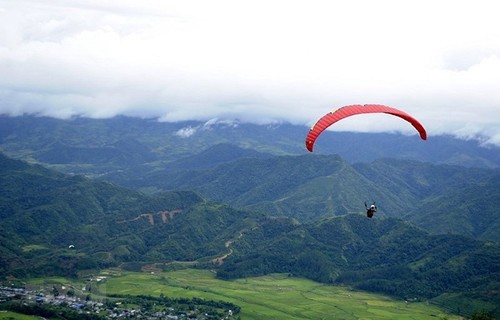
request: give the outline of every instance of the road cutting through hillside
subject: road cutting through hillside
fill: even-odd
[[[235,239],[233,239],[226,241],[225,246],[227,249],[228,247],[229,252],[219,257],[213,259],[212,262],[214,264],[218,266],[222,265],[224,262],[224,260],[228,258],[234,251],[231,247],[230,249],[231,244],[238,239],[241,239],[243,236],[244,235],[243,230],[239,232],[239,236]]]
[[[162,270],[161,265],[165,266],[177,264],[180,264],[188,266],[193,266],[197,264],[199,260],[194,260],[192,261],[174,261],[159,263],[154,263],[145,265],[141,267],[141,271],[154,273],[155,272],[161,272]],[[223,255],[215,258],[211,260],[212,264],[219,266],[223,264],[224,262],[234,251],[231,246],[236,240],[241,239],[244,235],[244,230],[241,230],[237,238],[229,240],[225,242],[225,246],[229,251]]]

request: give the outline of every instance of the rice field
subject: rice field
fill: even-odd
[[[317,283],[306,279],[291,277],[281,274],[227,281],[216,279],[214,273],[208,270],[185,269],[183,270],[154,273],[133,273],[129,272],[115,273],[97,285],[100,294],[105,295],[109,294],[150,295],[155,296],[164,295],[170,297],[184,297],[188,298],[197,297],[207,299],[228,301],[239,305],[242,309],[240,315],[242,320],[265,319],[358,319],[362,320],[393,319],[405,320],[436,319],[463,319],[459,316],[451,315],[435,306],[420,302],[408,302],[366,292],[354,291],[348,288]]]

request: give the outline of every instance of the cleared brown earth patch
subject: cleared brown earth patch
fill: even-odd
[[[143,213],[134,218],[126,220],[117,221],[117,223],[128,223],[140,220],[141,219],[146,219],[150,225],[155,225],[155,221],[156,221],[155,217],[160,217],[160,221],[158,222],[164,223],[168,223],[173,221],[175,216],[176,215],[182,212],[182,210],[180,209],[175,209],[173,210],[169,210],[159,211],[155,213]]]

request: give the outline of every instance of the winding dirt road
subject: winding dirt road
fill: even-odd
[[[239,232],[239,236],[235,239],[233,239],[226,241],[225,246],[227,249],[228,247],[229,252],[219,257],[213,259],[212,262],[214,264],[218,266],[222,265],[224,262],[224,260],[228,258],[234,251],[230,246],[234,242],[238,239],[240,239],[242,238],[244,234],[243,231],[245,230],[243,230]]]

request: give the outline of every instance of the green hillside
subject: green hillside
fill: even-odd
[[[187,162],[193,156],[220,144],[232,144],[246,150],[255,150],[261,153],[277,155],[301,155],[307,153],[304,146],[304,140],[309,128],[304,126],[281,123],[270,125],[259,125],[243,123],[237,121],[227,122],[214,120],[206,122],[160,122],[156,119],[141,119],[121,116],[109,119],[92,119],[80,117],[68,120],[29,116],[9,117],[0,115],[0,151],[16,158],[43,163],[55,167],[64,172],[97,175],[125,170],[130,174],[134,174],[133,168],[154,169],[182,160]],[[316,145],[315,154],[337,154],[351,163],[360,162],[369,162],[382,158],[395,158],[410,159],[434,163],[445,163],[473,167],[500,168],[500,148],[483,148],[477,140],[464,141],[447,136],[432,136],[425,142],[418,141],[412,136],[379,133],[375,134],[326,131]],[[235,160],[240,155],[234,154],[229,160]]]
[[[376,201],[379,206],[378,216],[397,217],[404,218],[434,233],[448,233],[459,234],[485,240],[499,240],[500,228],[496,204],[500,202],[500,172],[496,170],[432,164],[407,160],[384,159],[369,163],[350,164],[337,156],[306,155],[302,156],[285,156],[261,159],[255,158],[244,158],[210,168],[195,170],[174,172],[166,170],[146,174],[141,178],[118,181],[131,187],[160,190],[194,190],[213,200],[227,202],[233,206],[250,209],[272,215],[282,215],[296,218],[304,223],[335,215],[364,212],[364,201]]]
[[[452,190],[444,194],[437,194],[425,200],[417,210],[412,210],[408,219],[414,223],[434,233],[458,233],[479,239],[488,240],[492,240],[500,242],[500,222],[498,210],[494,209],[495,203],[498,203],[500,192],[500,181],[498,175],[493,175],[483,181]]]
[[[176,173],[168,172],[155,172],[140,179],[129,182],[129,186],[139,188],[154,187],[166,190],[185,189],[195,190],[214,200],[227,202],[235,206],[248,207],[257,210],[261,210],[273,215],[280,214],[296,217],[303,221],[312,220],[334,214],[343,214],[351,212],[359,212],[364,201],[375,198],[397,207],[400,200],[379,188],[371,181],[362,176],[349,164],[338,156],[284,156],[267,159],[245,158],[204,170],[185,171]]]
[[[0,154],[0,216],[2,220],[0,230],[2,261],[0,272],[18,274],[36,274],[66,272],[73,273],[79,268],[107,265],[140,256],[144,253],[146,243],[137,236],[137,232],[147,230],[155,220],[163,223],[161,215],[169,215],[164,222],[169,222],[175,212],[181,215],[190,208],[205,201],[193,192],[170,192],[152,197],[102,181],[95,181],[79,176],[69,176],[37,166],[10,159]]]
[[[447,293],[456,293],[455,299],[463,299],[487,301],[496,313],[500,312],[497,308],[500,304],[497,293],[500,288],[500,270],[497,265],[500,260],[500,244],[492,242],[482,242],[459,236],[445,235],[430,235],[406,222],[395,219],[368,219],[360,215],[348,215],[328,219],[315,223],[300,225],[295,225],[285,220],[269,220],[247,234],[233,245],[234,253],[220,268],[217,276],[227,279],[255,276],[277,272],[294,274],[325,283],[332,283],[352,286],[356,288],[411,299],[436,299]]]
[[[325,283],[334,283],[405,298],[438,299],[446,295],[448,305],[464,299],[481,302],[497,313],[500,272],[497,265],[500,258],[500,243],[484,242],[454,235],[431,235],[403,220],[391,218],[383,211],[373,219],[367,219],[363,213],[321,217],[304,221],[259,210],[240,209],[218,202],[207,201],[192,191],[175,191],[148,195],[106,182],[62,174],[36,165],[32,165],[0,155],[0,197],[1,201],[0,250],[0,275],[20,277],[58,275],[76,276],[82,270],[93,270],[116,266],[131,270],[145,270],[165,266],[174,261],[180,261],[203,268],[215,269],[219,278],[232,279],[277,272],[297,275]],[[266,188],[269,192],[267,200],[284,194],[323,179],[322,175],[345,179],[343,186],[355,186],[358,180],[365,183],[370,181],[338,157],[278,157],[267,160],[244,159],[245,167],[232,162],[232,176],[244,178],[249,174],[242,168],[254,168],[254,180],[249,180],[247,185],[259,189],[261,176],[269,177]],[[316,163],[316,167],[301,171],[301,161]],[[284,164],[288,165],[289,180],[277,168]],[[230,193],[231,183],[224,189],[223,180],[216,184]],[[233,188],[237,199],[240,185],[236,183]],[[309,175],[317,175],[311,182]]]
[[[402,217],[433,233],[445,233],[460,234],[478,239],[500,241],[500,220],[495,204],[500,201],[500,171],[444,165],[435,165],[419,162],[390,159],[386,159],[367,164],[358,164],[354,166],[358,172],[392,194],[406,200]]]
[[[233,122],[198,122],[162,123],[154,119],[119,117],[108,119],[77,118],[69,120],[61,120],[42,117],[0,117],[0,149],[13,157],[43,164],[63,172],[84,174],[150,193],[166,190],[195,190],[210,199],[269,214],[295,217],[304,222],[334,215],[363,212],[363,201],[376,201],[379,205],[379,216],[403,217],[432,232],[461,234],[484,240],[497,240],[500,233],[495,204],[500,202],[498,186],[499,170],[474,169],[469,167],[499,168],[500,164],[500,149],[494,147],[486,148],[473,141],[463,141],[444,136],[434,136],[424,143],[415,143],[414,138],[388,134],[362,134],[335,132],[325,132],[315,153],[304,156],[304,127],[287,124],[263,126]],[[328,160],[322,159],[321,153],[334,153],[341,156],[327,156]],[[461,166],[435,165],[441,163],[450,163]],[[288,155],[289,157],[268,158],[276,155]],[[388,160],[390,156],[401,160]]]

